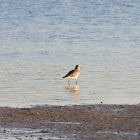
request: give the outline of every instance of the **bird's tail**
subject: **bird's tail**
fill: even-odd
[[[65,76],[63,77],[61,78],[63,78],[67,77]]]

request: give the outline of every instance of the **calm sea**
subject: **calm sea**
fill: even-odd
[[[32,105],[43,105],[47,104],[51,105],[96,104],[140,104],[140,0],[30,0],[26,1],[22,0],[0,0],[0,106],[23,107],[28,107]],[[78,79],[78,85],[76,85],[74,80],[70,81],[71,85],[69,87],[66,79],[61,78],[68,72],[73,69],[78,63],[81,67],[81,73]]]

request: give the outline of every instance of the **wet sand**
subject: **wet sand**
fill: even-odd
[[[47,139],[66,139],[87,140],[91,139],[100,140],[105,139],[112,140],[136,140],[140,139],[140,105],[104,105],[100,105],[66,106],[38,106],[30,108],[18,108],[0,107],[0,138],[7,139],[11,137],[17,139],[42,139],[40,140]]]

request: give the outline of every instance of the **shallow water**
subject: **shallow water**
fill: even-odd
[[[12,140],[17,140],[21,139],[22,140],[22,139],[27,140],[33,140],[44,139],[48,139],[53,140],[60,139],[65,140],[70,138],[67,138],[67,137],[63,135],[62,137],[53,136],[51,132],[48,131],[50,130],[45,129],[47,130],[36,129],[32,130],[34,129],[24,128],[5,128],[7,129],[2,129],[0,130],[1,134],[0,132],[0,137],[1,139]]]
[[[8,1],[1,0],[0,3],[0,64],[0,106],[26,107],[32,105],[42,105],[46,104],[55,105],[84,104],[96,104],[100,103],[109,104],[140,104],[140,98],[140,42],[139,38],[140,34],[140,15],[139,17],[140,2],[131,0],[117,0],[114,2],[113,0],[97,1],[93,0],[89,1],[80,0],[76,1],[72,0],[63,1],[63,0],[58,1],[34,0],[26,1],[6,0]],[[75,85],[75,80],[71,81],[71,85],[67,86],[67,79],[62,78],[69,70],[73,69],[77,63],[81,66],[81,73],[78,79],[78,85]]]

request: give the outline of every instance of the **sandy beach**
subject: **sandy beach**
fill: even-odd
[[[0,107],[0,138],[6,139],[10,139],[12,136],[12,139],[52,139],[74,139],[79,140],[94,139],[98,140],[103,139],[126,140],[132,140],[130,139],[136,140],[140,139],[140,105],[94,105],[72,106],[49,106],[38,106],[30,108],[18,108]]]

